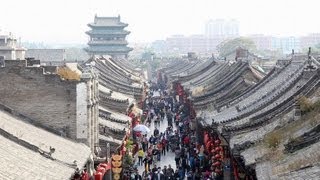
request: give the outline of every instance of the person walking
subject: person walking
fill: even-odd
[[[171,126],[172,128],[172,123],[173,117],[171,116],[173,116],[171,111],[170,110],[167,112],[167,116],[168,126]]]
[[[148,139],[146,135],[143,135],[142,141],[141,145],[142,143],[142,148],[144,152],[148,149]]]
[[[174,179],[174,175],[175,173],[173,169],[170,164],[169,164],[167,169],[166,172],[168,179],[169,180],[173,180]]]
[[[166,155],[167,141],[164,136],[161,141],[162,149],[162,155],[166,156],[164,155]]]
[[[153,133],[154,137],[157,137],[159,134],[159,130],[157,128],[156,126]]]
[[[142,166],[143,162],[143,158],[145,154],[142,148],[140,148],[138,152],[138,165],[141,166]]]

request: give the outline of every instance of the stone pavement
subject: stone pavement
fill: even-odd
[[[165,165],[168,167],[169,163],[174,170],[176,169],[175,159],[175,153],[170,151],[169,149],[169,153],[168,151],[165,156],[161,156],[161,160],[156,163],[157,167],[161,167],[162,170]],[[161,128],[157,127],[159,129],[160,133],[163,132],[163,134],[168,126],[166,118],[166,116],[163,121],[160,121],[160,127]],[[152,120],[152,122],[149,128],[151,129],[150,133],[148,133],[148,140],[152,134],[155,128],[154,126],[154,122]],[[141,166],[137,166],[138,168],[139,173],[141,176],[144,171],[144,167],[143,165]],[[136,154],[135,159],[137,160],[134,162],[138,162],[138,158]],[[173,130],[176,130],[175,124],[173,127]],[[153,166],[155,164],[152,164],[152,168]]]

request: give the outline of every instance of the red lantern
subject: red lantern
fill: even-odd
[[[221,157],[221,155],[220,154],[216,154],[215,157],[216,159],[220,159]]]
[[[215,153],[215,149],[212,149],[211,152],[213,155]]]
[[[217,152],[221,151],[223,149],[220,147],[216,147],[215,150]]]
[[[216,141],[215,139],[215,144],[218,145],[220,145],[221,142],[218,138]]]
[[[94,175],[94,179],[97,180],[102,180],[102,178],[103,176],[101,172],[96,172]]]
[[[105,168],[100,166],[100,167],[97,168],[97,172],[101,172],[102,175],[104,175],[106,171],[106,169]]]
[[[209,149],[211,144],[211,141],[208,141],[206,145],[206,149]]]
[[[108,163],[100,163],[99,166],[105,168],[107,170],[109,170],[111,168],[110,163],[106,164]]]
[[[215,166],[220,166],[221,164],[222,163],[218,161],[213,164]]]
[[[214,143],[211,143],[210,146],[210,148],[214,148],[215,147]]]

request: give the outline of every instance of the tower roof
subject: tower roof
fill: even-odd
[[[95,16],[94,22],[93,23],[89,23],[88,26],[100,26],[104,27],[102,26],[115,27],[125,27],[129,25],[120,21],[120,16],[116,17],[101,17]]]
[[[132,48],[125,46],[91,46],[87,48],[84,49],[88,52],[129,52],[133,50]]]

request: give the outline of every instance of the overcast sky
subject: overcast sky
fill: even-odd
[[[222,18],[229,19],[234,18],[240,22],[240,35],[253,34],[284,35],[301,35],[314,32],[320,32],[320,24],[319,22],[320,14],[319,10],[320,0],[156,0],[44,0],[4,0],[1,2],[0,19],[0,29],[14,33],[17,37],[21,37],[23,41],[27,41],[51,43],[86,43],[88,38],[84,31],[88,30],[87,23],[92,22],[95,14],[99,16],[116,16],[120,13],[122,21],[129,24],[127,28],[131,33],[128,38],[129,42],[150,42],[154,40],[163,39],[171,35],[178,34],[190,35],[191,34],[200,34],[204,33],[204,23],[210,19]]]

